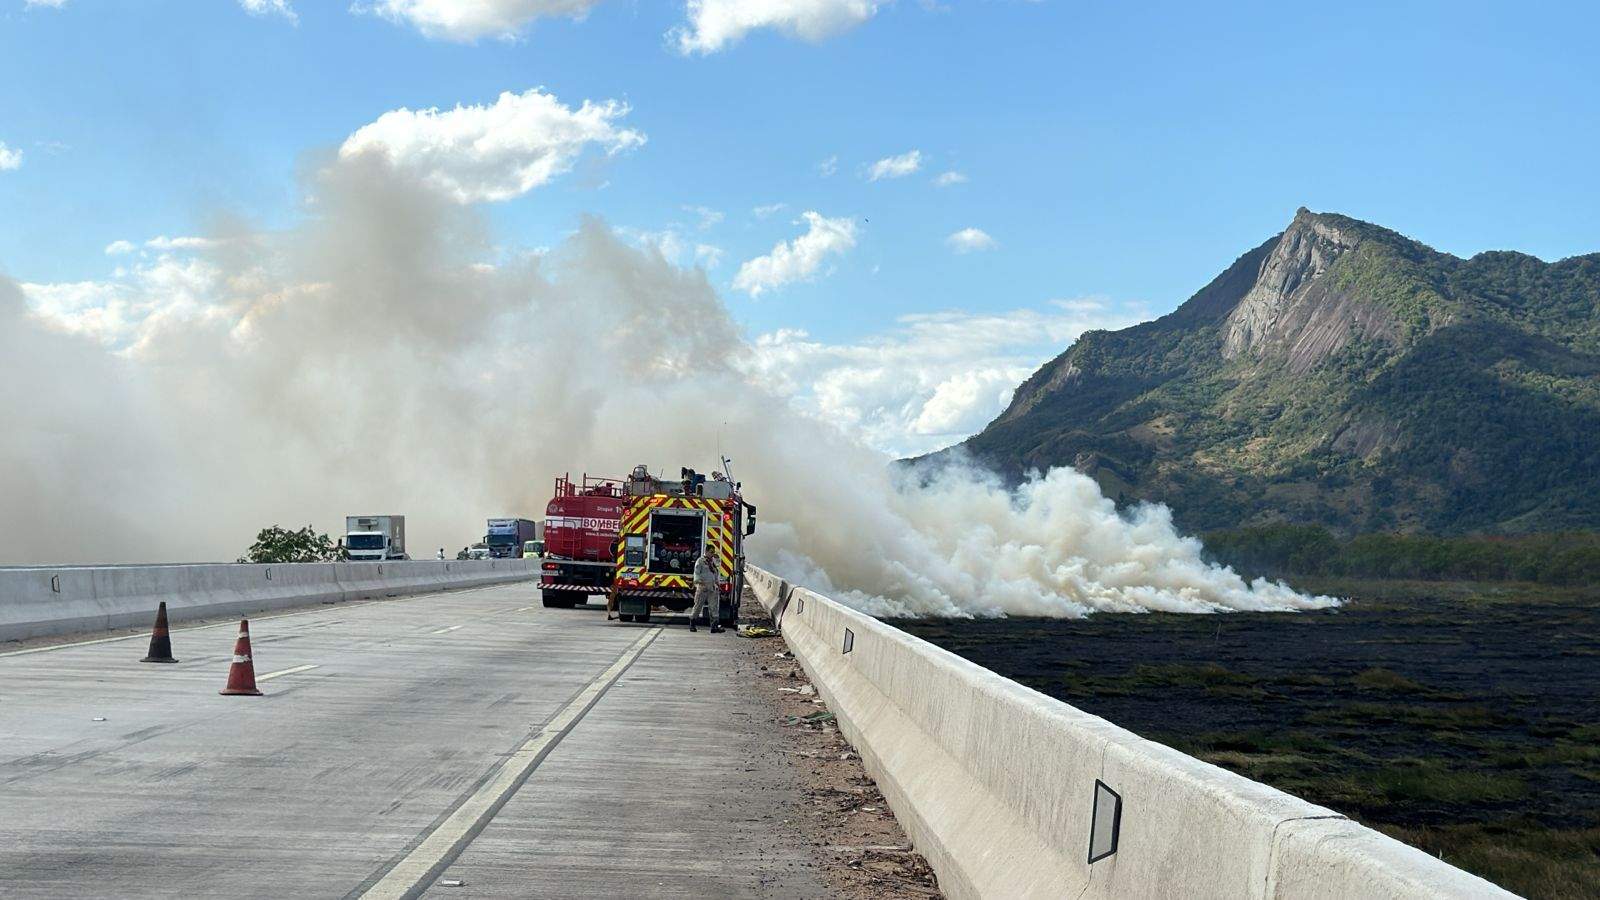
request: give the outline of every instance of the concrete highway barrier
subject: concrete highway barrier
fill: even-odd
[[[0,642],[108,629],[151,623],[157,605],[164,600],[174,618],[252,613],[320,603],[396,596],[538,578],[539,560],[503,559],[463,561],[399,561],[379,563],[221,564],[0,569]]]
[[[1178,752],[1018,684],[893,627],[751,566],[747,580],[866,765],[919,850],[935,869],[944,892],[954,898],[1004,897],[1339,898],[1513,897],[1508,892],[1341,815]]]

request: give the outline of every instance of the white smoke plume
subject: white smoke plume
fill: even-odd
[[[549,254],[500,251],[477,211],[379,159],[327,155],[308,165],[304,222],[282,233],[225,225],[194,249],[207,295],[164,306],[160,297],[142,297],[132,335],[110,348],[29,307],[18,284],[0,277],[0,561],[30,564],[232,559],[265,524],[306,524],[337,533],[347,513],[405,513],[414,557],[453,551],[481,535],[487,516],[541,516],[554,474],[621,473],[640,461],[673,473],[680,464],[709,470],[724,450],[761,514],[752,559],[877,613],[1078,616],[1096,610],[1298,609],[1332,604],[1203,563],[1198,542],[1179,536],[1160,506],[1120,516],[1088,477],[1060,468],[1011,491],[969,467],[953,466],[911,481],[881,454],[799,411],[757,382],[749,346],[702,270],[679,268],[653,249],[634,247],[594,219]]]

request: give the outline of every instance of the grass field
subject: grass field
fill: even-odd
[[[1519,893],[1536,898],[1600,897],[1600,592],[1508,584],[1304,580],[1296,587],[1351,598],[1340,609],[1294,614],[1100,614],[1085,620],[896,620],[896,625],[1013,679],[1158,741],[1351,816]]]

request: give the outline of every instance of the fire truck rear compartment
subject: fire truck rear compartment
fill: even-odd
[[[692,575],[695,562],[700,555],[704,537],[704,517],[699,511],[679,510],[657,510],[651,513],[650,533],[651,537],[648,571],[654,574],[671,574]]]

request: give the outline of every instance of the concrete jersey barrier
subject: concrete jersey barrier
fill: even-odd
[[[791,585],[764,570],[748,566],[748,581],[885,795],[918,849],[931,863],[946,894],[955,898],[1088,897],[1161,898],[1438,898],[1515,896],[1491,884],[1336,813],[1178,752],[1057,701],[814,592]]]
[[[165,600],[174,618],[250,613],[318,603],[404,595],[538,578],[539,560],[503,559],[464,561],[398,561],[378,563],[220,564],[0,569],[0,642],[108,629],[151,623],[157,604]]]

